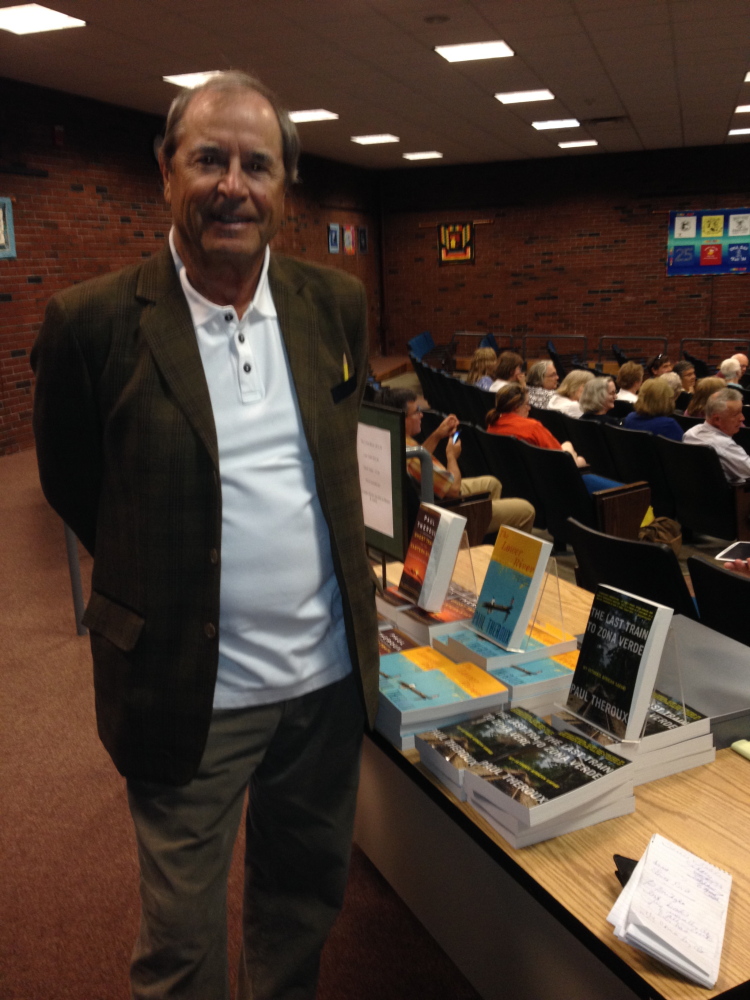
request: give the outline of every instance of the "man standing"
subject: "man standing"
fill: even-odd
[[[228,999],[225,896],[231,853],[249,786],[241,999],[313,998],[322,943],[341,904],[346,880],[365,708],[374,716],[378,664],[373,589],[366,558],[356,453],[357,417],[367,369],[364,290],[347,275],[272,255],[268,245],[281,224],[286,187],[295,181],[299,146],[293,123],[262,84],[240,73],[225,73],[178,97],[170,109],[160,163],[173,222],[169,245],[153,260],[68,290],[52,300],[31,359],[37,375],[35,426],[41,478],[47,498],[94,556],[92,595],[84,620],[91,631],[98,733],[127,782],[141,869],[141,926],[130,971],[133,998]]]
[[[742,481],[750,478],[750,455],[732,439],[744,424],[741,395],[736,389],[726,388],[713,393],[706,402],[705,421],[685,432],[683,442],[710,446],[717,452],[726,478],[729,482]]]

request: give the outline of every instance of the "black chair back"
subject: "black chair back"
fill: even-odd
[[[683,528],[725,539],[737,538],[737,526],[734,488],[727,483],[717,453],[708,446],[682,443],[656,436],[657,453],[670,483],[675,500],[675,515]]]
[[[623,482],[647,481],[651,487],[652,495],[652,505],[656,516],[674,517],[676,508],[673,492],[657,451],[654,435],[646,431],[639,431],[608,425],[604,429],[604,435],[617,473],[616,478]]]
[[[459,460],[459,467],[463,477],[474,477],[491,474],[487,468],[482,451],[477,440],[478,430],[472,423],[461,421],[459,427],[461,446],[461,454]]]
[[[541,448],[518,440],[519,452],[537,495],[543,504],[547,529],[554,539],[556,549],[563,549],[567,543],[569,532],[568,518],[572,517],[591,526],[595,523],[595,505],[588,493],[573,459],[567,452]]]
[[[519,497],[528,501],[535,507],[535,526],[541,528],[547,527],[543,496],[538,493],[523,462],[520,451],[520,443],[517,439],[504,435],[495,435],[476,427],[476,440],[482,455],[484,474],[494,475],[502,484],[503,497]]]
[[[750,645],[750,616],[747,611],[750,606],[750,579],[725,569],[720,563],[691,555],[687,561],[702,623],[708,627],[739,642]]]
[[[695,417],[684,415],[686,414],[673,413],[672,415],[683,430],[683,432],[689,430],[693,427],[698,425],[704,422],[702,417]]]
[[[696,379],[701,379],[710,375],[711,371],[707,363],[684,350],[683,351],[683,358],[691,364],[693,365],[695,371]]]
[[[531,407],[529,415],[531,418],[536,419],[546,427],[560,443],[569,440],[567,428],[565,422],[564,415],[561,411],[548,409]]]
[[[608,584],[614,587],[673,608],[675,612],[696,620],[698,615],[677,557],[671,548],[664,544],[619,538],[602,533],[572,519],[569,523],[569,539],[579,564],[576,573],[578,585],[594,592],[598,584]]]
[[[612,416],[620,420],[624,419],[634,408],[633,403],[627,400],[622,399],[618,400],[615,400],[614,405],[611,411]]]
[[[596,420],[578,419],[562,415],[569,439],[578,453],[586,459],[591,470],[595,473],[613,480],[617,481],[617,472],[604,435],[604,426]]]

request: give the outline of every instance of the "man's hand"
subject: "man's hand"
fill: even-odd
[[[447,442],[446,447],[446,455],[448,463],[455,461],[457,462],[462,450],[462,445],[459,437],[454,443],[452,439]]]
[[[441,440],[453,434],[458,429],[459,421],[456,415],[450,414],[440,424],[433,433],[437,436],[438,440]]]
[[[724,564],[724,568],[745,576],[750,578],[750,560],[743,560],[739,559]]]

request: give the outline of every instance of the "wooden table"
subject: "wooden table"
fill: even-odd
[[[376,734],[366,742],[355,839],[486,1000],[542,1000],[547,996],[556,1000],[684,1000],[750,997],[750,856],[747,845],[750,822],[750,763],[729,750],[718,751],[717,762],[636,788],[637,812],[521,850],[514,850],[470,807],[460,802],[419,764],[416,752],[400,753]],[[616,938],[605,917],[620,892],[611,855],[616,853],[638,859],[655,831],[733,874],[733,883],[719,979],[714,990],[699,988]],[[593,596],[561,580],[566,627],[575,632],[583,631]],[[482,579],[490,553],[488,548],[476,551],[477,576]]]

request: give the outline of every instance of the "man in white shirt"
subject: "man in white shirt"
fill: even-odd
[[[731,438],[744,426],[741,394],[736,390],[728,388],[713,393],[707,400],[705,422],[685,431],[683,443],[709,445],[717,452],[725,475],[729,482],[743,481],[750,478],[750,455]]]
[[[344,897],[365,710],[375,717],[378,659],[374,596],[365,549],[356,449],[357,420],[367,369],[365,289],[348,275],[270,254],[268,245],[282,221],[286,188],[295,181],[299,142],[287,114],[257,79],[229,72],[177,97],[170,110],[160,160],[173,226],[166,250],[134,267],[69,289],[52,300],[31,359],[38,377],[34,423],[44,493],[94,556],[92,596],[84,618],[92,638],[98,731],[117,768],[126,777],[141,870],[141,926],[130,969],[133,1000],[228,1000],[225,883],[248,788],[243,948],[239,973],[239,1000],[313,1000],[322,945]]]

